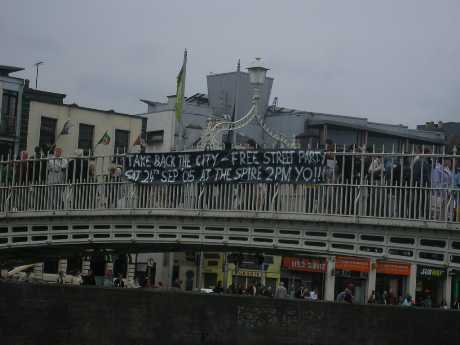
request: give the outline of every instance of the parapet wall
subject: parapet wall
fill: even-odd
[[[273,344],[340,345],[460,345],[460,312],[384,306],[364,306],[328,303],[233,296],[203,295],[179,292],[97,288],[9,283],[0,283],[0,345],[110,345],[178,344],[265,345]]]

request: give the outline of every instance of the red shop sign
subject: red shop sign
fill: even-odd
[[[319,258],[292,257],[283,257],[282,266],[284,268],[292,270],[310,272],[327,272],[327,263],[325,259]]]
[[[370,261],[371,260],[362,258],[352,257],[337,256],[336,258],[335,269],[340,270],[352,271],[359,272],[369,272],[370,268]]]
[[[409,276],[410,274],[410,264],[408,263],[403,263],[384,261],[377,261],[376,271],[377,273],[381,273],[389,275],[394,275]]]

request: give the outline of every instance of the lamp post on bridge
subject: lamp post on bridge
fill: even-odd
[[[264,132],[269,136],[277,143],[287,148],[291,148],[295,147],[295,140],[291,142],[288,138],[281,134],[273,132],[265,123],[263,116],[261,113],[260,104],[261,92],[264,85],[265,85],[266,75],[269,69],[264,66],[260,58],[256,58],[247,69],[248,71],[250,84],[253,88],[252,105],[248,113],[239,119],[234,121],[230,120],[213,121],[209,121],[202,140],[202,149],[215,149],[221,146],[216,141],[217,135],[221,132],[232,132],[245,127],[255,119]]]
[[[253,104],[255,107],[255,116],[258,117],[260,116],[259,112],[260,102],[260,94],[263,87],[265,83],[267,71],[270,70],[262,64],[261,58],[256,58],[247,69],[249,74],[249,79],[250,83],[253,87],[254,91],[253,96]]]

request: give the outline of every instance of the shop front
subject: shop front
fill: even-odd
[[[249,254],[233,253],[228,256],[229,265],[228,266],[228,277],[229,287],[231,287],[235,290],[247,289],[252,285],[260,288],[263,286],[269,288],[274,292],[279,283],[280,275],[281,257],[261,254]]]
[[[438,307],[441,305],[442,301],[446,299],[446,296],[444,296],[444,286],[447,275],[446,269],[437,267],[425,266],[419,265],[417,269],[416,303],[418,305],[428,307]]]
[[[351,288],[354,298],[354,302],[362,304],[366,303],[366,292],[368,276],[370,269],[370,260],[365,258],[337,256],[335,260],[335,296],[347,287]]]
[[[324,293],[324,281],[327,270],[327,262],[325,258],[315,257],[283,257],[282,262],[281,278],[289,292],[297,291],[301,288],[306,289],[309,291],[315,290],[319,299],[323,299]]]
[[[458,270],[454,270],[451,272],[452,276],[451,295],[451,299],[452,305],[456,302],[460,302],[460,271]]]
[[[250,286],[254,286],[259,287],[262,285],[262,277],[263,273],[259,269],[258,271],[248,270],[243,269],[238,271],[233,274],[232,284],[239,289],[242,289],[247,290]]]
[[[378,260],[376,263],[376,286],[375,288],[377,303],[386,304],[398,304],[405,297],[408,278],[410,274],[410,263],[396,262],[392,261]]]

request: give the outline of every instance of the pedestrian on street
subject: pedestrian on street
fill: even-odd
[[[65,277],[65,273],[63,271],[59,271],[58,277],[57,280],[57,284],[60,285],[64,285]]]
[[[407,294],[403,301],[402,301],[401,305],[404,306],[412,306],[413,303],[411,295]]]
[[[441,309],[448,310],[449,308],[449,306],[447,304],[445,299],[443,299],[440,306]]]
[[[175,279],[172,285],[173,288],[177,289],[181,289],[181,281],[179,279]]]
[[[214,293],[222,294],[224,292],[223,289],[222,285],[222,281],[218,281],[217,285],[213,290]]]
[[[337,302],[342,302],[352,304],[353,302],[353,296],[350,288],[348,287],[341,292],[337,295]]]
[[[425,299],[423,300],[422,305],[426,308],[431,308],[432,306],[432,302],[431,295],[427,295]]]
[[[311,290],[309,296],[309,300],[313,301],[317,301],[318,299],[318,295],[316,291],[316,289],[312,289],[314,290]]]
[[[368,300],[368,304],[375,304],[376,302],[376,294],[374,289],[371,294],[371,295]]]
[[[94,273],[92,270],[89,270],[87,275],[83,278],[83,285],[92,285],[92,286],[96,285],[96,283]]]
[[[120,274],[115,278],[113,283],[114,287],[124,288],[125,286],[122,275]]]
[[[284,287],[284,282],[280,282],[280,284],[276,290],[275,293],[275,298],[283,299],[287,297],[287,290],[285,286]]]
[[[71,284],[74,285],[82,285],[82,279],[80,271],[76,271],[75,273],[76,274],[72,276]]]

